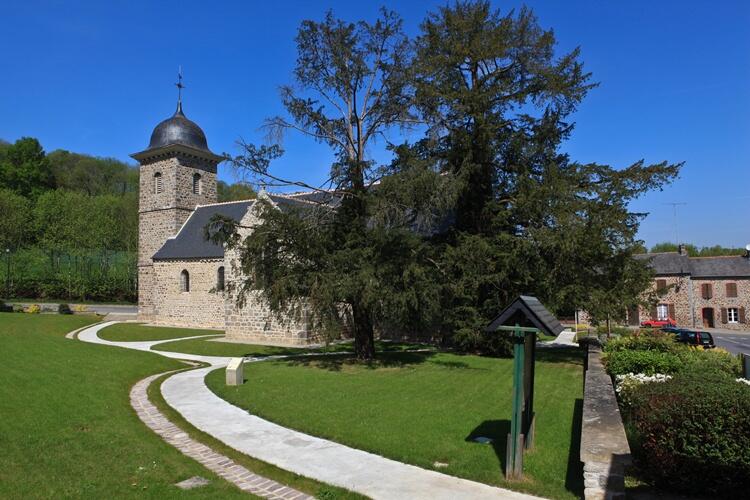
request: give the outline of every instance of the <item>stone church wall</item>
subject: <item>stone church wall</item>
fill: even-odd
[[[309,334],[306,325],[290,320],[280,323],[273,315],[267,305],[263,303],[258,292],[252,292],[247,295],[243,306],[237,305],[237,296],[244,277],[237,265],[239,261],[236,250],[227,250],[225,254],[226,268],[227,296],[225,318],[226,324],[225,329],[227,338],[265,344],[282,345],[305,345],[318,340]],[[252,231],[251,227],[260,222],[252,207],[241,221],[240,233],[244,238]]]
[[[223,259],[196,259],[190,260],[158,261],[154,262],[154,293],[156,297],[154,323],[168,325],[201,328],[224,328],[225,292],[216,290],[218,268],[224,265]],[[190,288],[186,293],[181,290],[181,274],[184,269],[189,273]]]

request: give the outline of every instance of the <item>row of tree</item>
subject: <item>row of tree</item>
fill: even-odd
[[[558,55],[553,31],[541,27],[530,9],[501,13],[485,1],[458,1],[427,14],[416,38],[405,35],[399,15],[384,9],[376,21],[345,22],[329,12],[322,21],[303,21],[298,31],[294,85],[281,87],[281,99],[288,115],[269,118],[266,124],[272,137],[288,132],[302,133],[330,146],[337,156],[326,184],[306,187],[333,191],[342,200],[335,211],[323,206],[302,212],[268,210],[250,238],[240,238],[237,225],[217,217],[207,230],[214,239],[239,247],[246,278],[241,290],[260,290],[278,316],[302,317],[321,331],[334,330],[344,321],[354,331],[356,355],[365,360],[374,356],[374,332],[394,329],[438,337],[466,349],[484,348],[491,343],[483,333],[484,326],[519,293],[534,294],[559,314],[583,308],[601,318],[622,316],[651,280],[647,267],[631,257],[640,245],[635,236],[644,214],[630,212],[629,202],[648,190],[658,189],[675,179],[682,164],[637,162],[619,169],[605,164],[574,162],[560,147],[573,131],[572,114],[595,84],[584,69],[578,49]],[[304,183],[277,175],[269,166],[284,151],[274,144],[250,145],[234,160],[235,166],[269,182],[300,186]],[[368,154],[379,139],[390,145],[394,160],[388,165],[376,165]],[[414,143],[405,142],[398,134],[404,127],[425,135]]]
[[[705,257],[720,256],[743,255],[748,251],[744,248],[724,247],[720,245],[708,246],[704,246],[700,247],[693,244],[685,244],[684,246],[688,255],[692,257]],[[678,252],[679,246],[674,243],[664,242],[653,245],[649,251],[652,253],[669,252]],[[646,251],[644,246],[641,253],[645,253]]]
[[[112,158],[102,158],[60,150],[46,154],[38,140],[33,138],[22,138],[11,144],[0,140],[0,250],[8,249],[6,257],[12,266],[8,277],[8,265],[0,266],[4,286],[11,289],[3,292],[27,298],[52,298],[104,300],[135,300],[137,294],[136,263],[138,220],[138,171],[136,167]],[[220,183],[217,188],[220,201],[248,198],[255,194],[247,185]]]

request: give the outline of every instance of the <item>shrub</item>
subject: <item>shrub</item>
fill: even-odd
[[[679,354],[682,364],[681,371],[689,371],[698,373],[717,372],[728,374],[736,377],[741,374],[741,362],[739,357],[734,355],[723,349],[718,348],[707,350],[693,347],[682,350]]]
[[[464,352],[472,352],[495,357],[513,357],[513,344],[510,333],[501,331],[489,333],[485,332],[478,332],[471,329],[460,329],[454,334],[453,341],[457,350]]]
[[[626,350],[652,351],[674,353],[685,349],[685,346],[676,342],[674,335],[665,333],[660,331],[639,331],[632,335],[610,340],[606,345],[605,352],[614,352]]]
[[[6,302],[0,301],[0,312],[13,312],[13,306],[5,303]]]
[[[32,304],[27,308],[25,312],[31,314],[39,314],[41,311],[41,307],[37,304]]]
[[[25,312],[24,308],[22,305],[14,304],[12,307],[12,311],[17,313],[21,313]]]
[[[627,327],[619,326],[613,326],[608,330],[612,335],[623,336],[630,336],[633,332],[633,330]],[[608,331],[606,325],[600,325],[596,327],[597,334],[602,335],[607,335]]]
[[[73,311],[80,313],[86,312],[88,311],[88,307],[85,305],[79,304],[73,306]]]
[[[630,373],[636,373],[649,375],[660,374],[673,374],[678,372],[681,367],[681,360],[676,354],[668,352],[663,352],[655,350],[618,350],[613,352],[607,352],[603,359],[609,374],[615,376]]]
[[[68,315],[73,314],[73,312],[68,304],[62,303],[58,305],[58,313],[61,314]]]
[[[640,385],[632,394],[633,403],[626,415],[635,457],[641,471],[657,486],[697,494],[738,498],[745,495],[750,487],[750,388],[723,373],[685,372],[664,383]]]

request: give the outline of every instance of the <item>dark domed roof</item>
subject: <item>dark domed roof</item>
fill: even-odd
[[[154,149],[174,144],[179,144],[191,147],[205,151],[209,151],[205,134],[197,124],[186,118],[183,113],[181,103],[179,103],[175,114],[170,118],[161,122],[157,125],[152,133],[148,149]]]

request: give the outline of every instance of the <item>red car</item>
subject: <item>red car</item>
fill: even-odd
[[[672,326],[676,326],[676,322],[671,318],[665,318],[667,319],[648,320],[641,322],[641,326],[644,327],[658,328]]]

